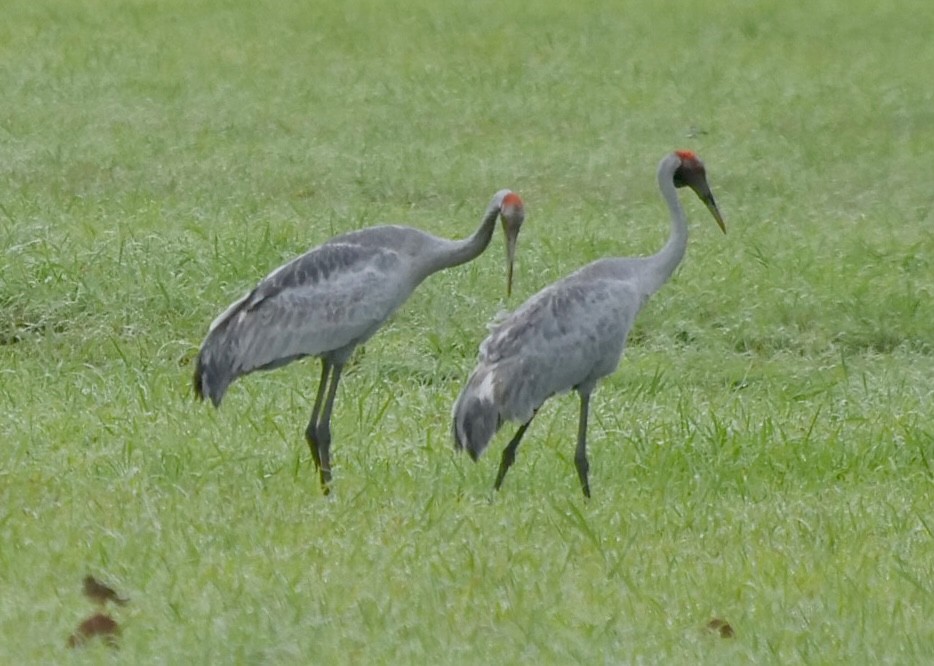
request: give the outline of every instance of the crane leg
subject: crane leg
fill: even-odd
[[[332,365],[326,360],[322,358],[322,371],[313,408],[309,422],[305,432],[305,437],[309,447],[315,466],[316,470],[320,470],[321,465],[316,434],[321,404],[324,399],[328,376]]]
[[[589,464],[586,451],[586,441],[590,394],[580,394],[580,412],[578,438],[575,456],[575,463],[584,496],[589,499],[591,495],[588,478]]]
[[[343,365],[334,363],[333,368],[325,402],[320,420],[317,425],[315,437],[317,444],[320,463],[320,477],[322,489],[326,496],[330,491],[329,485],[332,477],[331,472],[329,451],[331,440],[330,422],[333,405]]]
[[[497,476],[494,485],[495,490],[499,490],[503,482],[505,476],[510,466],[514,463],[516,451],[521,440],[532,419],[530,418],[527,422],[521,425],[503,452]]]

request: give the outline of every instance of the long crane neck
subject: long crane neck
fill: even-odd
[[[668,156],[660,163],[657,176],[659,188],[669,210],[671,221],[671,229],[668,241],[660,251],[646,259],[649,269],[645,275],[645,284],[648,294],[652,294],[659,290],[669,279],[684,257],[687,245],[688,233],[684,210],[679,200],[674,182],[674,175],[679,163],[676,157]]]
[[[426,267],[426,275],[450,267],[456,266],[472,260],[481,254],[490,243],[500,211],[502,197],[497,195],[488,207],[480,224],[474,233],[465,239],[455,240],[439,239],[437,246],[432,253]]]

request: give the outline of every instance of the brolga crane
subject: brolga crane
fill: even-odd
[[[684,211],[677,195],[677,188],[688,186],[700,197],[724,233],[725,226],[706,179],[705,166],[692,151],[677,151],[662,158],[657,171],[658,184],[671,216],[671,233],[666,245],[656,254],[644,257],[599,259],[543,289],[509,315],[492,325],[490,334],[480,346],[478,363],[453,406],[453,433],[457,450],[465,449],[475,461],[504,422],[513,421],[521,424],[504,450],[494,486],[498,491],[514,459],[520,442],[538,409],[553,395],[575,390],[581,399],[575,464],[584,495],[590,497],[586,440],[590,396],[598,381],[616,370],[632,323],[645,302],[669,279],[685,254],[688,233]]]
[[[321,376],[305,436],[326,495],[332,478],[330,456],[332,407],[343,367],[356,347],[371,337],[424,279],[439,270],[469,262],[484,251],[492,238],[497,219],[501,217],[507,248],[507,295],[511,290],[516,241],[525,216],[523,200],[506,188],[496,193],[488,206],[479,227],[470,237],[460,240],[442,239],[413,228],[398,226],[378,226],[339,235],[274,270],[246,295],[233,303],[213,321],[198,354],[194,376],[194,394],[199,400],[208,397],[217,408],[231,383],[239,377],[255,371],[278,368],[308,355],[321,358]]]

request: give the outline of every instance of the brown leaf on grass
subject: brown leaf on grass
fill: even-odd
[[[731,638],[735,637],[735,632],[731,625],[723,619],[717,618],[713,618],[708,622],[707,627],[711,632],[719,633],[721,638]]]
[[[128,600],[123,598],[119,597],[115,590],[99,581],[89,574],[83,581],[83,591],[86,596],[93,601],[103,606],[110,600],[121,606],[126,604]]]
[[[82,645],[95,636],[101,636],[105,643],[111,647],[117,647],[117,637],[120,633],[119,625],[112,618],[105,614],[101,613],[96,613],[83,621],[69,638],[67,642],[68,647],[74,648]]]

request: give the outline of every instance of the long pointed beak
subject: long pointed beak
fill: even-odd
[[[708,186],[704,182],[703,186],[697,187],[692,187],[697,195],[705,205],[724,234],[726,233],[725,224],[723,220],[714,198]]]
[[[507,224],[504,228],[506,239],[507,271],[507,297],[511,297],[513,279],[515,258],[517,241],[519,230],[518,226],[513,227]]]

